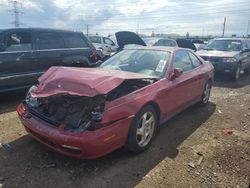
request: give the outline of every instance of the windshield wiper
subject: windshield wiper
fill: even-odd
[[[214,50],[216,49],[209,48],[205,48],[202,50],[208,50],[209,51]]]

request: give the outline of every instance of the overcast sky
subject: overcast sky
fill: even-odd
[[[192,35],[214,35],[222,33],[222,26],[224,17],[227,17],[226,29],[225,34],[229,36],[233,34],[242,35],[246,35],[248,20],[250,20],[250,0],[188,0],[190,1],[181,0],[117,0],[103,1],[93,0],[19,0],[23,3],[20,9],[23,13],[20,17],[21,27],[38,27],[59,28],[75,30],[79,30],[86,33],[86,25],[89,25],[89,33],[99,33],[104,35],[111,34],[117,31],[126,30],[135,31],[139,30],[139,33],[150,34],[154,31],[154,33],[177,33],[183,35],[188,32]],[[14,17],[10,11],[13,7],[7,0],[0,0],[0,28],[6,28],[13,27],[13,23]]]

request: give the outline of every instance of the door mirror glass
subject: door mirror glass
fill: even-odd
[[[241,51],[243,52],[242,53],[250,52],[250,49],[245,49]]]
[[[171,78],[171,80],[175,80],[173,79],[180,77],[182,75],[183,71],[181,68],[174,68]]]

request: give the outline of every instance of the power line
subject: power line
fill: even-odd
[[[11,23],[13,23],[15,27],[19,27],[20,25],[20,14],[24,14],[23,13],[20,9],[22,8],[22,3],[18,0],[8,0],[9,4],[13,7],[12,8],[10,11],[14,16],[14,21]]]

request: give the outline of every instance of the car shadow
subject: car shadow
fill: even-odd
[[[0,114],[11,112],[16,110],[18,104],[23,100],[24,100],[25,94],[26,96],[27,89],[23,89],[23,90],[14,91],[10,92],[0,93]]]
[[[0,147],[0,175],[4,178],[3,185],[7,187],[51,187],[55,186],[60,187],[122,187],[133,187],[140,182],[143,177],[160,162],[166,158],[174,159],[178,154],[178,146],[181,144],[211,117],[216,108],[215,104],[211,102],[205,107],[200,107],[194,106],[189,108],[178,115],[161,126],[150,148],[145,152],[135,155],[122,148],[111,153],[101,158],[93,160],[79,160],[63,156],[48,149],[37,142],[27,135],[19,138],[10,143],[11,151]]]
[[[241,88],[250,84],[250,77],[249,75],[241,74],[239,80],[237,81],[232,81],[231,77],[229,76],[231,75],[225,74],[216,74],[214,78],[214,86],[219,87],[229,88],[236,89]]]

